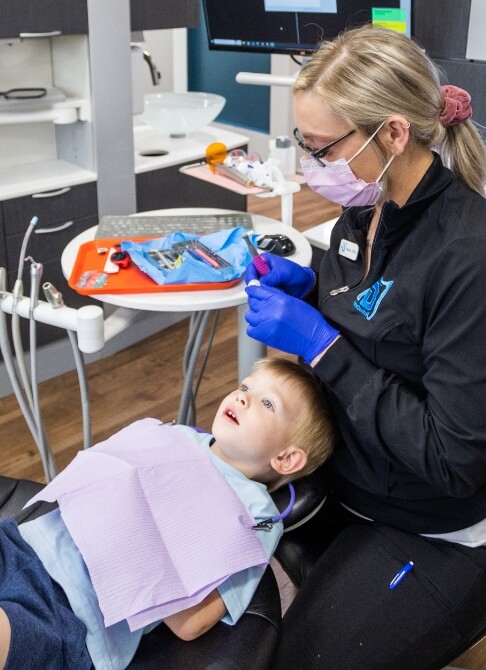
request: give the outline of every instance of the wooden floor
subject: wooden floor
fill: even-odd
[[[182,386],[181,362],[188,324],[186,320],[106,359],[89,365],[87,370],[91,404],[93,443],[101,441],[118,429],[136,419],[150,416],[169,421],[175,418]],[[41,405],[48,436],[59,470],[63,469],[82,447],[82,426],[76,374],[72,372],[40,384]],[[236,309],[222,310],[207,366],[199,390],[197,406],[197,424],[203,428],[210,429],[213,416],[222,397],[236,386],[237,378],[237,328]],[[0,440],[2,452],[1,475],[44,481],[42,466],[35,446],[14,397],[9,396],[0,400]],[[297,229],[304,230],[337,215],[340,210],[305,187],[294,197],[294,224]],[[481,644],[450,665],[473,670],[486,670],[486,644]],[[249,211],[280,219],[280,199],[261,199],[251,196],[248,201]]]
[[[175,419],[182,385],[181,361],[188,325],[186,320],[107,359],[88,365],[88,375],[91,406],[93,443],[98,442],[133,420],[148,416],[169,420]],[[64,468],[82,446],[82,429],[79,394],[76,373],[72,372],[40,384],[41,405],[48,436],[59,469]],[[237,360],[236,341],[237,329],[236,308],[222,311],[208,362],[198,395],[197,418],[199,426],[209,429],[219,401],[237,383]],[[44,481],[40,458],[14,397],[0,398],[0,437],[3,457],[1,471],[3,475]],[[294,201],[294,225],[302,231],[336,215],[339,210],[304,186]],[[248,199],[248,210],[275,218],[280,217],[280,199],[258,198],[253,196]]]

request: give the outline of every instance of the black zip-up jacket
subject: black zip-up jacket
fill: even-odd
[[[364,255],[367,229],[372,215],[368,208],[347,208],[333,229],[330,249],[323,259],[319,275],[319,309],[328,320],[343,336],[333,344],[313,370],[327,390],[342,437],[330,463],[332,487],[343,502],[364,515],[402,529],[422,533],[442,533],[469,527],[486,517],[486,201],[453,175],[437,157],[404,207],[400,208],[392,201],[385,202],[372,249],[370,270],[366,276]],[[343,240],[357,244],[346,254],[358,253],[354,260],[338,252]]]

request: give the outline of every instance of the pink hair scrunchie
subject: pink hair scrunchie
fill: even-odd
[[[446,85],[441,87],[444,104],[443,110],[439,118],[440,122],[444,127],[448,127],[464,121],[468,119],[472,116],[472,110],[470,105],[471,97],[468,92],[458,87],[451,85]]]

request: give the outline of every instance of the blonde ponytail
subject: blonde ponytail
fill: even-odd
[[[485,198],[486,172],[486,149],[479,133],[471,121],[465,121],[445,129],[442,142],[437,147],[445,165],[451,169],[456,175]]]
[[[484,197],[486,178],[486,150],[479,134],[469,118],[445,127],[440,120],[444,112],[445,102],[438,69],[432,61],[414,41],[393,31],[377,27],[364,26],[344,32],[334,40],[323,43],[310,61],[302,68],[293,87],[293,91],[310,90],[324,99],[334,113],[365,134],[370,135],[383,120],[392,115],[403,115],[411,124],[410,135],[413,142],[439,152],[445,163],[459,178]]]

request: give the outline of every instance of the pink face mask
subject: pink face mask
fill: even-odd
[[[383,190],[383,185],[380,181],[394,158],[393,155],[389,160],[375,182],[368,183],[356,177],[349,166],[352,160],[360,154],[368,145],[384,124],[384,121],[375,132],[349,161],[343,158],[333,161],[320,160],[326,165],[322,167],[314,158],[307,159],[303,157],[300,161],[306,182],[311,189],[329,200],[345,207],[354,206],[367,206],[374,205],[378,200]]]

